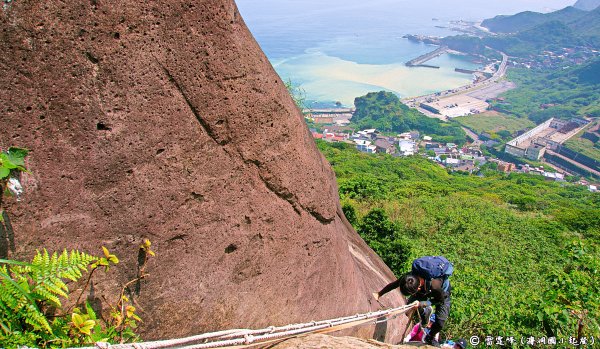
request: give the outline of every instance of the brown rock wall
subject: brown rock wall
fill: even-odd
[[[121,258],[121,264],[96,280],[93,292],[114,297],[116,288],[137,275],[137,247],[144,238],[150,238],[157,255],[146,268],[149,274],[136,298],[144,320],[143,333],[146,339],[174,337],[227,328],[278,325],[352,314],[372,309],[367,295],[383,286],[393,275],[349,226],[340,211],[334,174],[317,150],[300,114],[274,70],[248,31],[232,0],[117,2],[93,0],[88,2],[50,1],[12,1],[0,11],[0,81],[3,91],[0,101],[0,147],[22,146],[32,150],[27,162],[31,172],[22,178],[27,192],[22,203],[9,202],[8,212],[14,232],[3,238],[0,254],[14,258],[30,256],[35,248],[46,247],[50,249],[77,248],[96,253],[103,244]],[[398,322],[387,331],[390,338],[396,338],[401,329]],[[364,328],[359,334],[371,337],[373,329]],[[400,297],[389,296],[389,301],[400,305]]]

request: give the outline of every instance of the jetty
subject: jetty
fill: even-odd
[[[355,109],[356,108],[324,108],[322,109],[305,109],[302,111],[306,113],[317,114],[350,114],[354,113]]]
[[[424,63],[447,52],[450,49],[446,46],[442,46],[431,52],[422,55],[418,57],[407,62],[406,63],[405,65],[409,67],[421,67],[438,68],[440,67],[429,65],[425,65]]]
[[[467,74],[474,74],[480,72],[476,70],[463,69],[459,68],[455,68],[454,71],[457,72]]]

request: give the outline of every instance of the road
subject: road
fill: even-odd
[[[480,140],[478,135],[469,129],[465,127],[462,127],[462,128],[469,137],[473,139],[472,146],[480,146],[483,142]]]

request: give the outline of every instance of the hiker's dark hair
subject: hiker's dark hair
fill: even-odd
[[[410,273],[405,273],[400,279],[400,290],[402,294],[406,296],[413,295],[417,292],[420,285],[420,281],[418,277]]]

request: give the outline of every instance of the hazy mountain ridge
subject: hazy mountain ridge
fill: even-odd
[[[574,7],[582,10],[589,11],[593,10],[599,7],[600,5],[600,0],[579,0],[572,6]]]
[[[566,24],[577,21],[586,16],[587,12],[586,11],[569,6],[561,10],[545,14],[536,12],[528,11],[523,12],[512,15],[500,15],[493,18],[484,20],[481,25],[497,33],[514,33],[533,28],[544,23],[552,21],[559,21]]]
[[[510,16],[498,16],[483,21],[482,26],[486,27],[497,34],[483,37],[465,36],[466,35],[443,38],[441,42],[453,49],[466,52],[483,54],[485,45],[501,51],[513,57],[531,57],[542,54],[543,51],[552,51],[557,53],[563,50],[579,47],[584,47],[588,50],[598,49],[600,45],[600,8],[588,12],[571,7],[567,7],[561,10],[546,14],[531,12],[523,12]]]

